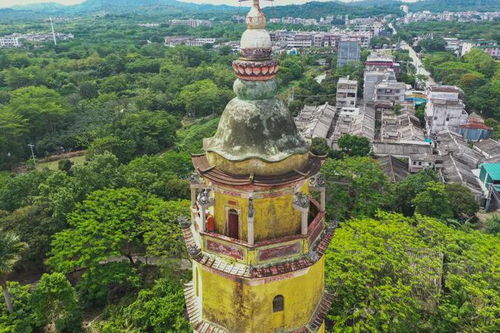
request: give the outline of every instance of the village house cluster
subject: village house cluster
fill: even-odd
[[[55,38],[60,41],[64,41],[73,39],[74,35],[70,33],[55,33],[54,35],[51,33],[27,33],[23,34],[17,33],[0,37],[0,48],[17,48],[23,46],[23,41],[32,42],[30,43],[39,44],[51,41]]]
[[[445,21],[452,22],[450,21],[465,22],[492,21],[500,17],[500,12],[482,12],[474,11],[452,12],[446,11],[439,13],[433,12],[426,10],[427,11],[413,12],[406,12],[406,14],[403,18],[399,18],[398,21],[405,24],[416,22],[439,21]]]
[[[394,181],[400,180],[412,173],[428,168],[435,169],[445,183],[460,183],[469,188],[477,200],[487,209],[495,209],[500,207],[500,187],[496,185],[500,180],[500,142],[489,138],[492,128],[488,127],[480,116],[467,113],[463,101],[463,91],[457,87],[433,84],[428,83],[425,91],[415,91],[404,83],[397,81],[400,65],[389,53],[372,51],[365,62],[362,95],[360,95],[359,82],[348,77],[340,78],[337,84],[336,105],[305,106],[295,119],[296,125],[303,136],[308,139],[323,137],[331,148],[338,149],[338,140],[346,134],[364,137],[370,141],[372,152],[390,179]],[[424,127],[415,113],[415,95],[426,101]]]

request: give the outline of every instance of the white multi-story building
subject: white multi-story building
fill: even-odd
[[[375,91],[374,102],[389,102],[393,105],[397,104],[401,104],[405,99],[406,86],[405,83],[396,81],[397,80],[392,79],[390,74],[387,74],[385,78],[379,83],[375,85]]]
[[[176,36],[173,37],[169,36],[164,38],[165,42],[165,46],[168,46],[173,47],[178,45],[195,46],[199,47],[210,44],[215,44],[216,40],[216,38],[200,38]]]
[[[18,37],[6,36],[4,37],[0,37],[0,48],[11,48],[16,47],[14,48],[21,47],[21,44]]]
[[[462,41],[457,38],[450,38],[446,37],[442,39],[444,39],[446,43],[446,50],[456,53],[457,55],[460,54],[461,48],[462,50]]]
[[[349,113],[354,112],[353,108],[356,108],[357,98],[358,82],[355,80],[350,80],[349,77],[343,77],[338,80],[337,86],[336,97],[336,110],[341,111],[345,108],[349,108]]]
[[[364,75],[363,98],[366,103],[374,102],[375,100],[376,94],[375,90],[377,85],[385,79],[390,80],[396,80],[396,76],[394,70],[385,68],[374,68],[370,70],[365,70]]]
[[[444,130],[458,130],[459,126],[467,122],[468,116],[461,98],[463,92],[460,88],[453,86],[447,86],[435,85],[429,87],[427,92],[428,100],[425,110],[425,115],[427,134],[430,136],[438,133]]]
[[[212,24],[212,22],[208,20],[191,19],[181,20],[175,19],[170,21],[170,25],[172,26],[181,25],[187,25],[194,28],[196,27],[203,26],[211,26]]]

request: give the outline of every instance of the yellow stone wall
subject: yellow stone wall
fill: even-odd
[[[299,275],[298,272],[291,273],[281,280],[269,280],[263,284],[261,280],[241,280],[235,281],[230,278],[208,270],[201,265],[195,263],[194,271],[199,273],[199,287],[203,319],[220,325],[233,332],[243,333],[256,332],[262,333],[273,332],[278,328],[289,329],[302,327],[308,323],[321,298],[324,291],[324,257],[315,264],[309,268],[305,274]],[[276,295],[284,295],[284,311],[273,313],[272,302]]]
[[[254,207],[255,211],[254,224],[254,236],[255,242],[277,238],[290,235],[295,235],[300,234],[301,226],[301,213],[292,207],[295,184],[288,187],[284,187],[272,190],[254,192]],[[228,212],[231,208],[239,212],[239,217],[240,239],[246,242],[248,233],[248,192],[240,193],[233,189],[215,188],[215,206],[210,211],[214,215],[216,222],[215,232],[225,235],[228,235],[227,225],[228,221]],[[306,182],[300,187],[300,191],[306,194],[309,193],[309,184]]]

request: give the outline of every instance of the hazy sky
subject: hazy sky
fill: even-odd
[[[35,3],[48,2],[54,2],[68,5],[80,3],[86,0],[0,0],[0,7],[9,7],[17,5],[23,5]],[[238,5],[238,0],[180,0],[182,1],[198,3],[223,4],[234,5]],[[282,5],[296,3],[304,3],[312,0],[277,0],[273,3],[276,5]],[[268,1],[262,0],[261,3],[265,6],[272,4]],[[342,0],[345,2],[355,1],[357,0]],[[416,0],[406,0],[406,2],[413,2]],[[243,3],[248,6],[249,2],[248,1]],[[329,1],[327,0],[314,0],[317,1]]]
[[[54,2],[62,4],[69,5],[80,3],[86,0],[0,0],[0,7],[9,7],[19,5],[23,5],[37,3],[50,2]],[[236,6],[238,5],[238,0],[180,0],[180,1],[196,3],[221,4],[231,5]],[[304,3],[312,0],[277,0],[273,3],[276,5],[284,5],[289,4]],[[263,7],[267,6],[272,5],[271,1],[261,0]],[[247,6],[251,3],[249,0],[242,3]],[[328,0],[313,0],[315,1],[330,1]],[[344,0],[346,2],[353,0]]]
[[[85,0],[0,0],[0,7],[9,7],[19,5],[23,5],[35,3],[50,2],[55,2],[57,3],[70,5],[80,3],[84,1]]]

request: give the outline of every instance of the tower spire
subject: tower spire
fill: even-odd
[[[240,45],[240,57],[232,63],[237,77],[233,89],[237,97],[230,101],[224,111],[216,134],[212,137],[204,140],[204,149],[211,164],[224,168],[229,172],[238,173],[263,174],[285,170],[276,167],[276,163],[291,158],[293,163],[283,162],[288,166],[284,169],[300,169],[307,160],[308,145],[299,134],[296,127],[291,114],[281,100],[276,97],[278,90],[278,84],[275,78],[279,70],[279,61],[272,58],[272,43],[269,33],[265,30],[266,20],[264,13],[261,9],[259,0],[253,0],[253,4],[246,17],[247,30],[242,34]],[[248,161],[248,168],[233,168],[235,162]]]

